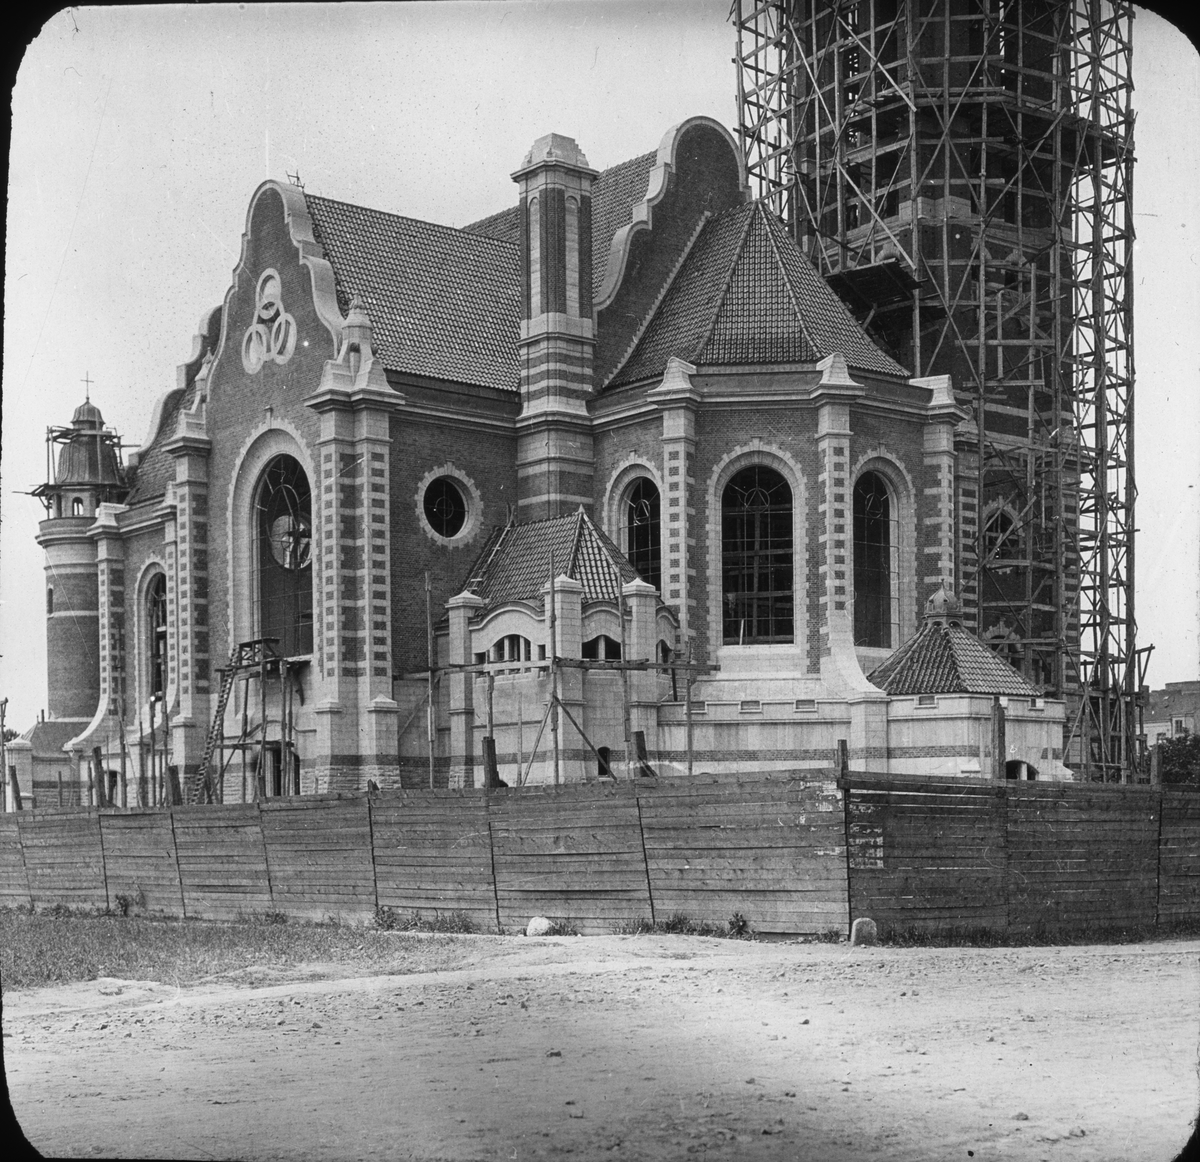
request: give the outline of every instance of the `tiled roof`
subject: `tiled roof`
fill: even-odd
[[[161,497],[164,493],[168,484],[176,479],[176,467],[174,457],[165,452],[163,446],[175,433],[177,418],[181,409],[190,404],[194,389],[194,383],[184,390],[178,389],[170,393],[163,407],[158,432],[153,435],[152,442],[136,466],[132,488],[124,503],[131,506]]]
[[[1007,662],[995,654],[977,638],[959,624],[930,619],[883,663],[868,675],[869,682],[891,695],[970,693],[996,695],[1036,696],[1041,692]]]
[[[565,575],[583,584],[583,601],[618,600],[619,586],[637,579],[637,573],[611,539],[581,509],[572,514],[496,529],[486,542],[473,567],[466,588],[492,606],[512,601],[541,602],[543,587],[549,582],[552,560],[555,575]]]
[[[650,172],[656,163],[657,151],[651,151],[603,171],[594,180],[592,195],[592,247],[593,295],[598,294],[604,280],[612,240],[617,231],[632,221],[632,208],[646,196]]]
[[[519,246],[519,206],[512,206],[464,227],[464,231],[489,237],[515,246]]]
[[[305,194],[317,241],[322,245],[334,271],[339,307],[345,314],[355,293],[362,297],[372,320],[375,349],[389,370],[514,391],[518,389],[519,278],[515,246],[480,234],[423,222]]]
[[[710,220],[701,230],[641,336],[610,382],[623,383],[660,375],[672,354],[697,365],[814,362],[840,351],[850,368],[906,377],[906,370],[879,349],[796,246],[776,217],[758,202],[730,209]]]
[[[34,757],[62,759],[65,763],[67,757],[62,748],[69,741],[82,733],[89,726],[90,719],[47,719],[36,723],[20,736],[32,744]]]

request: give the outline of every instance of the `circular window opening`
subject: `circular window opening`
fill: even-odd
[[[467,507],[465,498],[457,483],[448,477],[440,477],[432,482],[426,490],[424,498],[424,511],[426,519],[435,533],[446,538],[452,538],[462,530],[466,521]]]

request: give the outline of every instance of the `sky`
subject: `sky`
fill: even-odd
[[[456,227],[514,203],[513,171],[534,139],[552,130],[575,138],[598,170],[655,147],[668,127],[696,113],[736,125],[734,41],[727,0],[633,3],[617,0],[539,0],[535,2],[151,6],[66,9],[49,19],[24,53],[13,88],[6,249],[0,509],[0,697],[9,697],[7,724],[24,730],[46,704],[43,557],[34,540],[42,506],[26,492],[45,478],[45,428],[68,422],[91,380],[91,397],[131,450],[145,441],[153,403],[173,386],[203,314],[222,302],[238,257],[249,198],[263,178],[299,174],[309,192]],[[1138,539],[1138,643],[1155,645],[1148,681],[1155,686],[1200,676],[1200,167],[1200,54],[1162,18],[1139,9],[1134,35],[1138,165],[1135,177]]]

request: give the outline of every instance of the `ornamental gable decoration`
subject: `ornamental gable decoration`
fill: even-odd
[[[284,364],[291,358],[296,344],[296,324],[294,318],[283,309],[281,283],[278,273],[273,269],[268,269],[261,274],[257,282],[255,320],[245,333],[242,345],[242,363],[248,374],[256,374],[267,361]]]

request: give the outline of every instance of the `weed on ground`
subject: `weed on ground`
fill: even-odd
[[[741,913],[735,912],[725,924],[706,921],[698,921],[681,912],[674,912],[663,920],[653,921],[644,917],[620,921],[612,928],[615,935],[657,934],[702,936],[753,939],[753,934],[749,923]]]
[[[1010,947],[1140,943],[1200,936],[1200,922],[1175,922],[1156,925],[1124,926],[1097,925],[1062,927],[1040,923],[1026,929],[1002,931],[980,926],[954,926],[927,928],[913,927],[882,929],[879,944],[895,947]]]
[[[467,934],[477,932],[477,926],[467,913],[460,910],[442,911],[435,909],[432,914],[423,914],[420,910],[408,911],[386,906],[376,907],[375,926],[383,931],[400,931]]]
[[[348,925],[285,924],[265,917],[229,923],[84,914],[60,907],[44,913],[0,909],[0,990],[11,990],[109,977],[154,981],[179,986],[247,968],[279,969],[315,962],[344,964],[363,973],[396,974],[428,971],[456,965],[468,956],[468,948],[451,935],[428,936],[414,932],[382,931]]]

